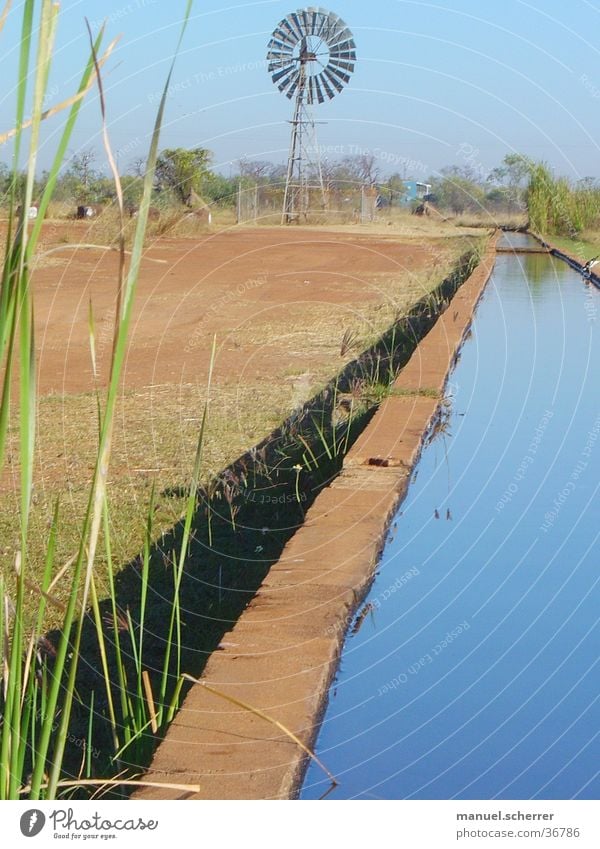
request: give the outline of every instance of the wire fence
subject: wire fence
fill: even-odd
[[[318,187],[309,187],[303,190],[303,202],[290,218],[295,223],[333,224],[338,223],[371,223],[376,221],[381,209],[381,197],[376,187],[358,185],[349,187],[326,187],[324,192]],[[237,223],[246,225],[267,224],[279,224],[286,220],[283,210],[284,205],[285,187],[283,183],[261,185],[244,182],[239,185],[237,194],[236,209]]]

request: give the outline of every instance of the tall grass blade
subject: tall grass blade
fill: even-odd
[[[200,785],[192,784],[188,785],[172,783],[158,782],[139,780],[109,779],[82,779],[72,781],[62,780],[57,783],[58,789],[92,787],[107,788],[120,786],[143,787],[152,787],[156,788],[180,791],[186,793],[199,793],[201,789]],[[20,789],[20,795],[23,796],[30,794],[32,789],[30,784]],[[45,790],[50,788],[50,784],[46,782],[41,785],[41,790]]]
[[[180,674],[179,652],[181,643],[179,609],[179,595],[184,568],[188,553],[193,519],[197,505],[197,498],[202,462],[205,434],[208,418],[213,371],[216,355],[216,337],[214,337],[209,366],[207,385],[207,392],[196,449],[195,461],[186,509],[183,532],[178,561],[175,571],[174,602],[172,608],[166,646],[160,694],[160,705],[165,704],[170,665],[171,650],[175,629],[177,629],[176,640],[178,655],[176,674],[178,679]]]
[[[0,14],[0,34],[3,29],[9,12],[12,4],[12,0],[7,0],[1,13]]]
[[[279,721],[257,708],[247,703],[221,691],[207,684],[202,679],[196,679],[189,675],[184,674],[184,678],[194,683],[199,685],[212,694],[217,696],[238,707],[251,713],[273,725],[279,729],[295,743],[321,768],[331,781],[334,786],[338,786],[338,781],[312,750],[303,743],[292,731]]]
[[[117,318],[118,324],[113,352],[110,377],[90,498],[83,525],[81,546],[73,580],[74,586],[78,587],[87,547],[87,558],[83,594],[80,604],[82,614],[86,607],[96,549],[104,508],[115,408],[125,354],[136,286],[140,268],[151,197],[153,189],[160,134],[168,92],[177,57],[188,23],[193,0],[188,0],[180,34],[162,95],[152,136],[133,246],[131,263],[124,286],[122,303]],[[66,685],[60,724],[58,730],[48,786],[50,796],[55,797],[60,775],[71,714],[84,617],[80,615],[73,647],[73,657]],[[39,765],[32,781],[32,793],[39,794],[41,787],[42,769]],[[66,655],[66,634],[61,642],[61,652],[63,663]],[[53,688],[53,697],[58,699],[58,689]],[[74,615],[75,599],[69,609]]]

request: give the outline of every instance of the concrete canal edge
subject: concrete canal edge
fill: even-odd
[[[474,311],[493,270],[497,238],[492,238],[480,264],[461,287],[427,336],[422,339],[394,385],[394,389],[346,456],[343,471],[318,497],[306,515],[306,521],[287,544],[279,561],[272,567],[261,588],[207,664],[201,680],[221,692],[255,707],[286,726],[310,749],[315,742],[347,628],[368,589],[382,551],[390,521],[406,493],[425,438],[438,413],[446,379],[472,322]],[[193,685],[157,751],[145,778],[151,782],[200,785],[200,794],[148,786],[134,794],[136,799],[290,799],[298,793],[308,760],[298,745],[268,721],[215,695],[198,683]]]
[[[585,261],[565,251],[554,246],[550,243],[546,242],[540,235],[533,232],[528,232],[543,248],[546,252],[568,264],[572,268],[579,273],[584,275],[586,271],[586,266]],[[600,289],[600,276],[594,272],[589,272],[587,278],[593,284]]]

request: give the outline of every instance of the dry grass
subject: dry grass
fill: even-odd
[[[193,464],[203,406],[206,395],[205,387],[188,384],[155,386],[141,392],[127,392],[121,397],[117,411],[109,491],[112,531],[111,538],[116,562],[126,563],[137,555],[143,536],[152,487],[156,488],[155,528],[165,531],[180,519],[185,505],[185,491]],[[56,499],[60,498],[61,526],[58,555],[60,562],[65,562],[77,548],[79,519],[87,503],[97,443],[97,412],[95,395],[87,394],[41,398],[38,418],[37,474],[34,485],[30,559],[32,570],[40,570],[44,555],[43,548]],[[289,407],[290,384],[265,383],[261,386],[219,386],[214,393],[209,437],[205,447],[205,479],[216,474],[278,425]],[[18,486],[19,466],[15,449],[19,435],[14,427],[10,437],[7,471],[3,478],[0,518],[1,559],[7,567],[12,563],[19,545],[18,518]],[[54,596],[63,601],[60,586]],[[101,564],[96,575],[103,577]]]
[[[493,229],[499,226],[523,226],[526,222],[526,215],[500,215],[496,217],[486,214],[454,216],[439,212],[431,206],[431,215],[422,217],[413,215],[408,209],[393,208],[380,210],[375,221],[368,223],[360,223],[355,215],[338,214],[334,211],[326,217],[317,215],[305,222],[301,222],[302,227],[314,227],[324,232],[337,232],[347,229],[353,233],[408,238],[436,239],[461,235],[481,235],[481,228]],[[205,221],[186,210],[172,208],[162,209],[159,221],[149,221],[148,239],[156,239],[163,235],[182,238],[194,238],[207,232],[215,232],[237,226],[236,212],[234,208],[211,207],[212,222],[210,227]],[[109,245],[114,244],[118,234],[118,213],[115,207],[107,205],[97,217],[88,221],[88,232],[96,242]],[[74,205],[60,202],[51,204],[47,218],[58,223],[74,219]],[[260,227],[281,227],[281,212],[262,215],[256,223]],[[135,226],[134,218],[127,225],[127,237],[129,242]],[[73,237],[68,237],[69,242],[79,241],[80,233],[76,230]]]
[[[448,222],[457,227],[476,228],[486,228],[495,229],[501,227],[516,228],[526,227],[528,220],[526,211],[522,213],[491,213],[483,212],[476,214],[467,213],[450,218]]]
[[[372,275],[369,295],[346,311],[342,327],[339,310],[331,310],[326,303],[297,303],[281,314],[281,319],[254,323],[244,328],[243,349],[269,351],[269,376],[223,376],[215,381],[208,434],[205,444],[205,480],[217,473],[276,428],[296,408],[319,391],[343,366],[372,344],[420,298],[435,288],[472,241],[462,230],[460,238],[430,238],[431,262],[427,269],[419,274]],[[155,529],[159,533],[172,527],[182,515],[206,391],[203,384],[167,384],[122,393],[118,406],[108,495],[111,509],[113,560],[125,564],[138,554],[153,486],[156,493]],[[61,501],[60,562],[66,562],[77,548],[79,519],[85,506],[97,450],[97,408],[94,394],[42,397],[38,415],[37,471],[34,486],[30,560],[32,570],[40,570],[44,558],[43,544],[56,499]],[[0,538],[3,546],[0,555],[6,573],[11,570],[18,544],[18,453],[14,450],[18,437],[14,421],[6,473],[0,483]],[[353,340],[341,356],[345,334]],[[411,233],[416,244],[423,245],[422,235]],[[102,587],[102,563],[96,572]],[[416,230],[429,225],[415,222]],[[59,609],[51,612],[58,622]],[[61,600],[60,587],[55,594]]]

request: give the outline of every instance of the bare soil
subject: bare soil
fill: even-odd
[[[212,476],[260,441],[447,275],[456,259],[472,241],[470,234],[448,229],[425,238],[422,229],[411,238],[356,229],[260,228],[205,233],[193,239],[159,238],[149,244],[143,261],[113,445],[109,492],[115,562],[127,563],[139,552],[152,486],[156,488],[155,531],[170,528],[181,517],[185,483],[189,479],[204,401],[210,348],[216,335],[217,353],[209,430],[205,453],[205,477]],[[30,555],[32,568],[42,563],[49,522],[57,496],[62,501],[59,557],[66,559],[73,553],[92,475],[97,441],[96,387],[102,390],[108,378],[114,317],[118,257],[114,251],[83,249],[76,245],[107,242],[100,219],[96,222],[47,222],[34,279],[40,393],[38,449]],[[13,427],[13,449],[0,483],[0,563],[10,573],[18,544],[18,470],[17,433]],[[89,307],[94,315],[97,381],[93,374],[89,334]],[[97,571],[102,590],[102,568]]]
[[[204,376],[214,333],[219,347],[217,370],[221,378],[253,379],[274,376],[297,363],[315,369],[322,365],[325,344],[314,345],[314,333],[325,322],[337,330],[336,346],[346,327],[368,319],[368,306],[386,304],[401,307],[406,303],[395,286],[386,285],[389,278],[403,277],[402,289],[409,298],[420,291],[413,276],[444,261],[447,245],[374,236],[303,229],[258,228],[223,232],[193,240],[161,238],[148,248],[143,266],[124,381],[128,389],[166,383],[196,382]],[[40,348],[40,388],[43,393],[72,394],[94,389],[88,337],[88,307],[91,300],[96,326],[100,380],[107,378],[115,300],[116,253],[78,249],[65,244],[64,249],[43,261],[36,279],[37,332]],[[53,245],[66,237],[66,225],[54,225],[47,230],[46,240]],[[84,223],[80,228],[83,243],[94,239],[94,230]],[[68,237],[73,242],[79,222],[68,224]]]

